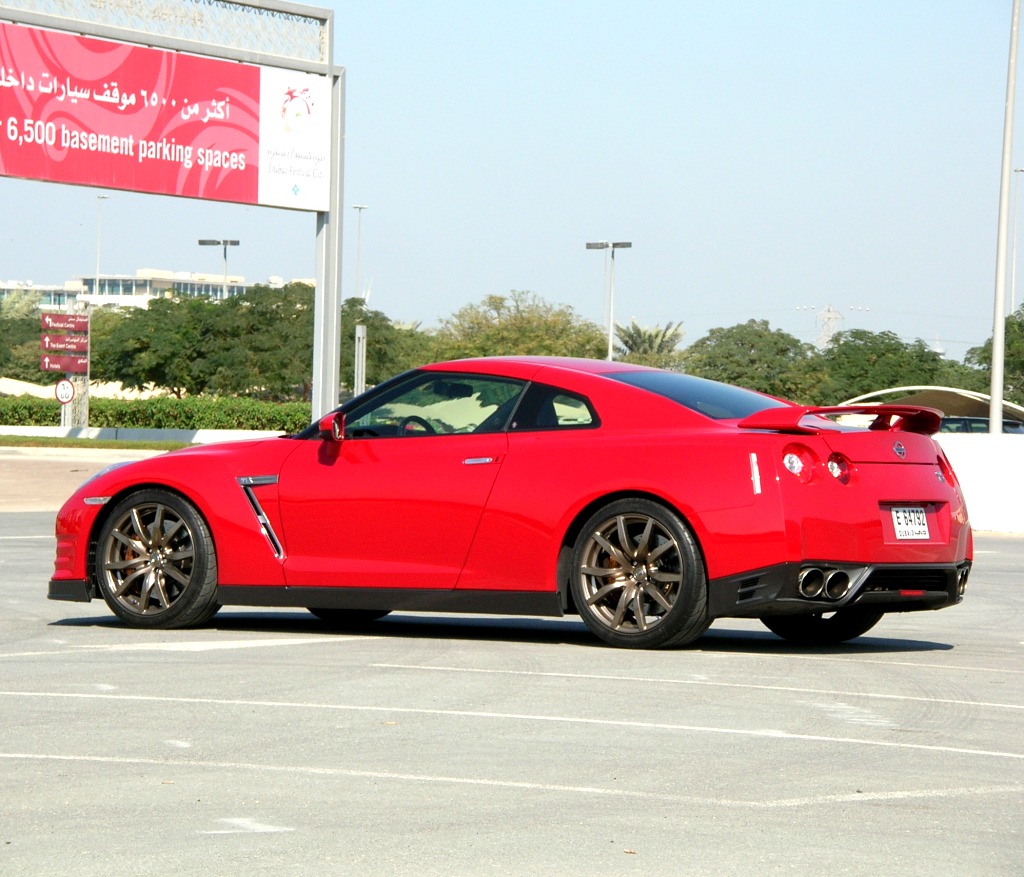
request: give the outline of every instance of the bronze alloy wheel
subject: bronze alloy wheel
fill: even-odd
[[[584,525],[574,550],[572,589],[578,611],[591,630],[606,642],[619,646],[651,647],[684,645],[699,637],[707,628],[706,582],[698,549],[691,533],[675,514],[652,501],[639,499],[618,501],[603,508]]]
[[[111,609],[123,620],[136,626],[159,627],[180,627],[201,623],[213,615],[220,606],[216,603],[216,564],[212,541],[207,526],[191,504],[171,493],[149,489],[129,496],[114,509],[103,528],[97,546],[96,567],[100,590]]]

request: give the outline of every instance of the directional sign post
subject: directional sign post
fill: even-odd
[[[43,313],[40,318],[41,331],[40,342],[40,369],[45,372],[62,372],[69,378],[59,383],[58,398],[62,400],[61,426],[88,427],[89,338],[90,318],[88,314]],[[70,395],[64,385],[71,386]],[[67,396],[66,400],[61,399],[61,395]]]

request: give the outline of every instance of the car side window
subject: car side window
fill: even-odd
[[[464,433],[499,432],[504,428],[508,414],[525,387],[524,381],[451,373],[421,372],[411,380],[351,411],[346,418],[346,438],[400,437],[407,438]]]
[[[589,400],[581,395],[542,384],[532,384],[517,408],[508,429],[515,431],[526,431],[582,429],[599,427],[599,420]]]

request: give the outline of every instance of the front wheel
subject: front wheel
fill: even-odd
[[[95,568],[100,591],[106,603],[117,616],[132,626],[152,628],[179,628],[200,625],[217,613],[217,562],[213,540],[208,527],[193,505],[176,494],[156,489],[139,491],[128,496],[115,506],[100,532],[95,554]]]
[[[819,646],[835,645],[861,636],[875,626],[884,613],[857,607],[850,607],[828,614],[820,613],[797,615],[766,616],[760,619],[769,630],[788,641],[798,645]]]
[[[570,586],[577,610],[589,629],[604,642],[620,647],[653,648],[687,645],[701,636],[709,627],[706,577],[695,538],[680,518],[665,507],[645,499],[625,499],[608,504],[589,519],[580,532],[573,551]]]

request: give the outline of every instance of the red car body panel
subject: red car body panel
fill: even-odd
[[[88,545],[94,539],[102,511],[113,503],[86,504],[85,497],[118,497],[147,486],[166,488],[188,498],[205,518],[217,538],[219,581],[225,585],[258,583],[284,586],[283,567],[273,553],[237,480],[239,476],[278,473],[283,460],[295,451],[294,443],[281,439],[264,439],[183,449],[110,469],[83,485],[58,513],[56,524],[58,562],[54,579],[85,579],[90,559]]]
[[[288,586],[454,588],[499,469],[503,464],[508,441],[504,433],[423,437],[413,441],[345,441],[340,443],[300,442],[281,468],[278,498],[287,556],[284,575]]]

